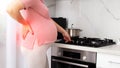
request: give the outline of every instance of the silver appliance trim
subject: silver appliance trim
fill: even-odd
[[[80,50],[74,50],[76,49],[72,50],[74,49],[69,49],[57,47],[53,47],[51,53],[52,56],[57,56],[71,59],[74,59],[87,62],[96,63],[96,59],[97,53],[95,52],[86,51]],[[63,51],[74,52],[75,53],[79,53],[80,54],[80,58],[79,58],[75,59],[77,58],[67,57],[63,55]]]
[[[88,68],[88,65],[81,64],[69,62],[61,60],[53,59],[53,61],[59,62],[71,65],[75,65],[76,66]]]

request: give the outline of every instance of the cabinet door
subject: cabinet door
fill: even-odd
[[[97,68],[120,68],[120,56],[112,55],[100,53],[98,53],[97,56]]]

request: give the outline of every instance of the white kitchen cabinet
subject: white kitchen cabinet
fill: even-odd
[[[111,55],[102,53],[97,53],[97,68],[120,68],[120,56],[115,55]]]

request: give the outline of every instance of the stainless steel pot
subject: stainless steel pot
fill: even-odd
[[[81,29],[69,28],[67,30],[68,34],[69,32],[70,37],[79,37],[80,35],[80,31],[83,31]]]

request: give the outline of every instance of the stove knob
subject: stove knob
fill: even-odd
[[[84,55],[82,59],[85,60],[88,58],[85,56]]]
[[[91,41],[91,44],[95,45],[97,42],[93,41]]]

